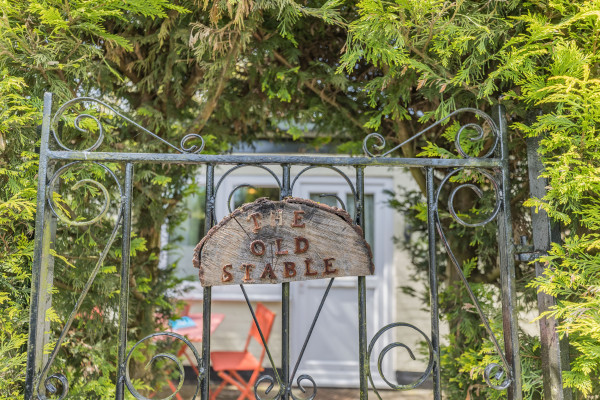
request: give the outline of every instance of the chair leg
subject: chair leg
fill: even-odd
[[[219,376],[226,382],[236,387],[238,391],[242,391],[244,389],[246,382],[234,371],[221,371],[223,372],[219,372]]]
[[[210,400],[216,400],[217,397],[223,389],[227,383],[225,380],[223,380],[217,389],[213,391],[210,397]]]
[[[200,376],[200,373],[197,366],[196,367],[196,362],[189,356],[187,352],[184,352],[183,354],[187,359],[189,362],[192,369],[193,369],[197,376]]]
[[[223,380],[221,384],[211,395],[210,400],[216,400],[217,395],[221,392],[225,385],[228,383],[236,387],[241,393],[237,400],[242,400],[246,399],[252,400],[256,400],[253,389],[256,381],[261,370],[255,370],[247,383],[238,372],[234,370],[229,371],[220,371],[218,374]]]
[[[169,386],[173,392],[176,392],[177,390],[177,388],[169,378],[167,381]],[[183,400],[180,394],[178,393],[176,393],[175,398],[176,396],[177,400]]]
[[[233,370],[229,372],[231,373],[231,375],[239,381],[241,385],[245,385],[244,386],[248,384],[239,374],[237,371]]]
[[[255,396],[254,395],[254,385],[261,371],[262,370],[254,370],[250,378],[240,396],[237,400],[242,400],[247,397],[250,400],[256,400]],[[240,375],[236,373],[236,375],[238,375],[239,376]]]

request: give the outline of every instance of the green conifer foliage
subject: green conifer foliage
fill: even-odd
[[[13,130],[16,126],[32,124],[35,117],[34,110],[23,98],[24,83],[21,79],[8,76],[5,70],[0,76],[0,97],[4,103],[0,108],[0,150],[3,156],[0,160],[0,350],[0,399],[11,399],[19,397],[24,383],[24,370],[26,354],[23,350],[27,340],[27,331],[30,277],[31,273],[30,263],[33,253],[33,223],[35,216],[35,180],[37,165],[36,155],[30,150],[26,151],[22,143],[27,143],[27,136],[17,129]]]
[[[600,33],[600,5],[593,1],[579,2],[555,1],[546,8],[520,18],[526,25],[526,32],[507,43],[502,67],[497,75],[513,80],[521,88],[509,95],[534,112],[531,123],[517,123],[514,127],[525,135],[542,137],[540,151],[543,158],[545,169],[542,175],[549,181],[545,198],[528,200],[525,205],[546,211],[562,228],[564,244],[554,244],[548,255],[541,258],[548,268],[546,274],[532,282],[530,286],[560,299],[552,311],[543,316],[551,316],[562,320],[559,328],[562,335],[567,336],[573,349],[570,371],[564,374],[564,385],[578,390],[581,398],[591,398],[599,393],[600,355],[598,351],[600,340],[600,315],[598,311],[599,258],[600,228],[599,220],[600,206],[598,199],[600,192],[600,136],[598,132],[600,117],[600,80],[598,48]]]
[[[2,358],[11,360],[1,370],[4,395],[12,399],[22,390],[24,339],[27,329],[27,302],[30,283],[32,226],[36,184],[35,167],[36,126],[41,121],[41,100],[45,91],[53,91],[55,106],[77,96],[89,96],[105,101],[176,146],[187,133],[200,133],[206,141],[205,153],[227,150],[230,142],[287,135],[302,139],[306,132],[300,129],[282,131],[278,126],[286,121],[297,127],[309,122],[321,133],[334,129],[341,136],[349,136],[363,125],[353,114],[354,102],[342,89],[349,79],[333,74],[338,53],[345,41],[345,33],[331,4],[300,5],[292,1],[264,2],[169,2],[161,0],[120,1],[0,1],[0,68],[2,72],[0,150],[2,154],[2,220],[13,223],[16,211],[24,213],[18,229],[6,226],[4,243],[11,258],[2,261],[2,324],[10,329],[10,336],[2,336]],[[132,342],[163,328],[157,315],[167,318],[176,310],[165,293],[177,283],[172,268],[158,269],[161,227],[167,222],[169,230],[185,217],[181,200],[198,188],[191,183],[199,171],[181,166],[144,165],[135,169],[129,338]],[[57,231],[53,307],[48,314],[55,336],[61,330],[113,228],[120,194],[108,171],[123,181],[123,165],[107,164],[108,170],[92,165],[65,172],[54,199],[63,216],[72,220],[88,220],[101,207],[102,193],[97,185],[87,183],[74,187],[79,179],[92,179],[104,184],[111,201],[107,216],[91,226],[68,226],[59,222]],[[116,366],[116,325],[121,239],[119,233],[67,336],[52,371],[64,372],[70,381],[69,398],[110,398],[114,394]],[[89,112],[103,121],[106,135],[98,151],[166,152],[168,147],[115,117],[109,110],[89,104]],[[74,115],[84,109],[77,106],[65,112],[64,125],[54,127],[60,139],[68,148],[81,149],[93,144],[99,133],[90,119],[81,121],[85,132],[73,129]],[[145,374],[143,356],[154,355],[161,343],[150,343],[132,361],[132,377],[158,388],[151,374]],[[332,140],[329,134],[310,138],[318,144]],[[155,373],[165,366],[156,364]]]
[[[369,126],[380,130],[389,140],[400,142],[416,129],[408,107],[425,111],[420,121],[427,122],[433,115],[440,117],[457,108],[476,104],[484,110],[501,98],[512,121],[510,136],[513,172],[513,210],[515,236],[528,233],[527,206],[544,209],[563,228],[564,244],[556,244],[548,256],[541,258],[550,267],[544,276],[533,280],[531,266],[519,266],[522,305],[535,304],[530,287],[558,297],[560,302],[549,315],[561,318],[561,333],[568,336],[573,352],[572,370],[565,374],[564,385],[578,390],[578,396],[587,398],[598,393],[598,350],[596,289],[597,285],[598,201],[598,138],[596,132],[598,121],[598,1],[414,1],[390,2],[366,0],[358,3],[358,18],[350,23],[347,51],[341,59],[347,72],[358,62],[366,61],[381,70],[383,75],[369,81],[365,86],[373,107]],[[488,357],[487,342],[480,342],[475,329],[466,330],[472,332],[461,339],[453,334],[443,359],[448,395],[452,398],[495,398],[503,395],[462,379],[460,372],[480,376],[483,356]],[[493,241],[493,235],[462,231],[452,240],[467,240],[469,247],[461,259],[465,273],[469,272],[473,289],[479,292],[493,315],[493,291],[480,285],[494,282],[494,262],[482,256]],[[543,199],[524,200],[528,197],[523,138],[528,135],[541,136],[548,193]],[[533,338],[523,337],[524,393],[529,397],[540,396],[539,361],[539,346]],[[403,149],[406,155],[419,151],[428,156],[452,157],[445,139],[452,129],[429,136],[431,141]],[[450,307],[445,309],[447,317],[462,324],[469,319],[469,313],[458,309],[467,299],[450,287],[442,298]],[[414,209],[393,200],[392,204],[422,220],[422,205],[413,197]],[[418,241],[410,245],[417,265],[425,260]]]
[[[21,394],[29,293],[36,181],[36,127],[45,90],[55,92],[55,105],[86,94],[116,106],[134,120],[176,145],[188,133],[201,133],[206,142],[205,152],[228,151],[229,144],[255,138],[310,140],[316,145],[342,140],[341,152],[359,153],[364,135],[373,131],[381,133],[392,146],[460,107],[476,107],[489,112],[500,96],[511,118],[512,194],[514,235],[529,234],[527,210],[522,203],[528,197],[523,138],[527,135],[542,135],[542,151],[549,181],[548,196],[530,200],[524,205],[542,208],[563,225],[564,244],[557,244],[544,260],[551,268],[546,275],[533,281],[536,288],[562,299],[552,314],[564,320],[561,326],[575,353],[565,384],[579,390],[584,397],[598,394],[598,1],[569,2],[564,0],[364,0],[355,4],[339,1],[0,0],[0,398],[14,398]],[[129,337],[135,341],[158,328],[155,314],[167,316],[175,311],[166,293],[176,282],[171,269],[159,270],[160,228],[167,220],[169,230],[185,216],[181,200],[197,189],[190,183],[197,172],[182,166],[136,166],[132,273],[130,277],[132,306]],[[67,373],[72,384],[70,398],[108,398],[113,396],[116,354],[114,323],[91,316],[99,306],[104,319],[116,313],[120,238],[118,237],[76,321],[55,367]],[[110,217],[89,228],[59,226],[53,309],[48,316],[59,331],[112,229],[110,218],[119,199],[107,171],[96,167],[70,171],[62,181],[57,199],[70,219],[92,215],[101,194],[92,184],[70,190],[78,178],[92,178],[105,182],[112,199]],[[450,264],[440,269],[447,290],[442,294],[442,308],[454,334],[462,328],[467,335],[452,335],[442,355],[446,394],[453,399],[499,398],[505,393],[491,390],[480,379],[484,366],[494,359],[478,318],[469,308],[466,293],[456,284],[456,275]],[[493,322],[499,320],[495,225],[466,230],[453,223],[447,212],[439,216],[473,289]],[[100,150],[164,152],[167,148],[152,138],[119,121],[102,107],[91,111],[102,118],[108,131]],[[452,141],[459,123],[476,122],[468,116],[432,131],[403,148],[403,156],[457,157]],[[539,347],[535,338],[523,336],[524,393],[529,398],[540,398]],[[485,213],[494,199],[486,195],[476,203],[473,195],[461,193],[456,197],[457,210],[475,218]],[[87,120],[88,134],[65,127],[60,134],[70,148],[93,144],[97,133]],[[532,281],[532,266],[518,265],[519,291],[523,309],[534,305],[534,289],[524,287]],[[423,204],[414,192],[409,203],[391,203],[417,220],[423,219]],[[417,267],[426,261],[417,234],[410,245]],[[457,174],[455,182],[490,185],[479,175]],[[471,154],[481,154],[487,143],[463,144]],[[136,359],[133,376],[143,379],[142,354]],[[425,185],[422,170],[410,170],[423,192]],[[107,168],[122,179],[123,166],[110,164]],[[156,349],[143,349],[142,353],[154,354]]]

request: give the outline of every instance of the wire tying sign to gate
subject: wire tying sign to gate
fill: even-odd
[[[237,209],[209,231],[196,248],[194,255],[194,265],[200,269],[199,276],[203,286],[263,283],[276,283],[349,276],[373,275],[374,268],[370,246],[363,237],[363,230],[353,222],[349,214],[343,210],[305,199],[289,198],[277,202],[262,198]]]

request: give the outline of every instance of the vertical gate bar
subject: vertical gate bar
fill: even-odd
[[[127,335],[129,295],[130,252],[132,195],[134,167],[132,163],[127,163],[125,169],[125,178],[123,203],[122,246],[121,277],[119,315],[119,332],[118,369],[116,392],[116,400],[121,400],[124,398],[125,362],[127,347]]]
[[[499,129],[501,158],[502,162],[501,175],[501,207],[498,217],[498,239],[502,293],[502,306],[504,341],[507,360],[512,369],[511,373],[513,381],[508,390],[508,400],[522,400],[522,386],[521,367],[519,349],[518,326],[514,248],[512,228],[510,197],[508,138],[508,132],[504,106],[499,104],[494,110],[494,118]]]
[[[366,276],[358,276],[358,322],[359,344],[359,365],[360,387],[360,400],[368,400],[368,386],[369,360],[367,357],[368,346],[367,341],[367,322],[366,299]],[[363,229],[363,236],[365,231],[364,226],[364,208],[365,204],[364,193],[364,167],[360,166],[356,168],[356,187],[358,199],[357,204],[356,221]]]
[[[211,305],[212,296],[211,295],[212,287],[204,287],[203,292],[203,323],[202,346],[202,364],[200,371],[202,373],[200,390],[201,394],[201,400],[208,400],[210,393],[210,345]],[[205,199],[205,221],[204,234],[206,235],[214,223],[214,164],[207,164]]]
[[[429,267],[429,280],[430,292],[431,314],[431,340],[434,353],[433,380],[433,391],[435,400],[441,400],[441,379],[439,341],[439,316],[437,268],[436,251],[436,238],[435,215],[437,208],[435,201],[434,172],[433,168],[429,167],[426,171],[426,185],[428,222]]]
[[[544,389],[544,398],[560,400],[571,400],[573,396],[571,388],[563,388],[562,381],[562,372],[568,370],[570,366],[567,336],[560,340],[557,330],[558,320],[549,317],[539,319],[540,329],[541,355]],[[545,211],[541,209],[536,213],[532,207],[531,211],[534,254],[544,254],[549,251],[552,242],[557,243],[561,241],[559,226],[553,223]],[[527,141],[528,164],[530,196],[542,199],[546,194],[547,179],[540,177],[544,167],[537,151],[540,145],[540,137],[529,137]],[[556,305],[556,298],[538,291],[538,309],[540,314],[550,310],[552,306]],[[542,275],[546,269],[543,264],[535,262],[536,277]]]
[[[291,390],[290,375],[290,334],[289,330],[290,326],[290,283],[285,281],[282,285],[282,363],[281,365],[282,369],[283,381],[286,385],[290,384],[289,387]],[[291,195],[290,179],[290,165],[285,163],[282,167],[282,180],[281,197],[284,198]],[[286,390],[283,396],[283,400],[288,400],[290,395],[289,391]]]
[[[46,311],[50,306],[51,299],[50,288],[53,282],[53,258],[50,253],[53,233],[53,219],[51,210],[47,206],[46,194],[47,190],[47,182],[49,171],[49,161],[48,157],[52,102],[52,94],[47,92],[44,95],[43,115],[39,163],[36,217],[31,289],[30,304],[30,319],[28,339],[26,377],[24,396],[25,400],[33,398],[38,377],[42,369],[45,360],[44,347],[49,340],[47,332]]]

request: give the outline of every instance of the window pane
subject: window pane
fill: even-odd
[[[266,197],[274,201],[279,200],[279,188],[271,187],[242,187],[235,191],[233,200],[232,205],[233,209],[237,208],[246,203],[250,203],[257,199],[262,197]]]
[[[321,197],[322,193],[310,193],[310,199],[317,202],[333,207],[335,207],[342,208],[342,207],[334,196],[325,196]]]
[[[182,237],[180,244],[190,246],[194,246],[202,239],[205,220],[205,188],[201,187],[197,194],[191,195],[185,199],[185,205],[188,211],[188,218],[179,225],[175,230],[174,237]]]

